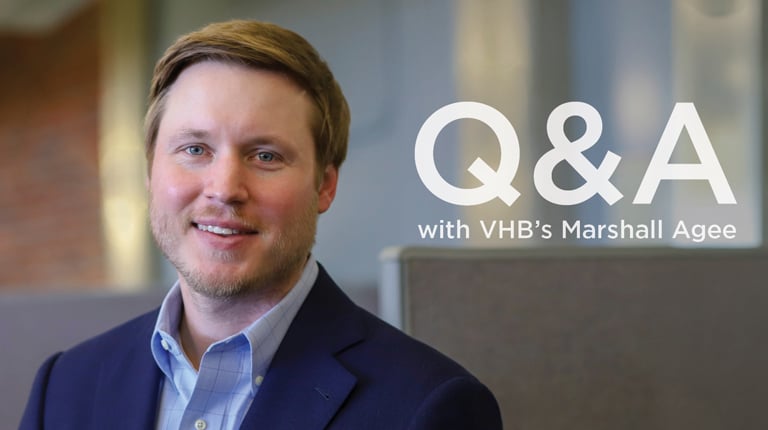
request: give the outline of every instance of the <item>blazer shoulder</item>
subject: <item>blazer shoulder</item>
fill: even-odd
[[[427,367],[427,371],[448,378],[456,376],[472,376],[467,370],[453,359],[424,342],[415,338],[364,310],[360,309],[368,329],[368,334],[366,342],[370,344],[368,347],[379,352],[383,356],[396,360],[401,364],[405,364],[423,371]]]
[[[129,428],[147,428],[145,424],[153,420],[160,375],[159,369],[154,364],[150,349],[150,340],[157,314],[156,310],[142,315],[50,357],[40,368],[35,379],[20,428],[25,430],[55,426],[62,429],[125,428],[115,424],[139,421],[143,424]],[[130,417],[110,418],[116,416],[112,406],[121,404],[133,413]]]
[[[431,346],[412,337],[359,307],[359,324],[365,328],[366,333],[362,341],[341,352],[337,357],[358,379],[355,397],[349,399],[349,407],[339,418],[339,422],[361,422],[375,420],[369,409],[372,404],[390,418],[381,422],[383,428],[436,429],[446,430],[472,428],[501,429],[500,411],[495,397],[487,387],[459,363]]]
[[[324,337],[328,339],[344,339],[339,345],[346,345],[337,356],[351,367],[356,368],[359,362],[362,368],[354,370],[390,373],[389,380],[396,380],[399,374],[405,380],[415,377],[426,385],[437,385],[448,379],[458,376],[473,378],[471,374],[455,361],[425,343],[414,338],[394,327],[352,302],[331,278],[322,266],[315,285],[294,322],[297,330],[293,334],[294,340],[299,339],[302,345],[320,332],[333,333]]]
[[[56,362],[56,368],[70,364],[75,364],[80,367],[88,366],[92,363],[101,361],[110,356],[120,356],[128,350],[133,350],[139,348],[145,348],[149,350],[151,335],[153,331],[159,310],[159,308],[143,314],[84,341],[64,351]]]
[[[472,429],[499,430],[503,428],[500,409],[495,398],[489,389],[476,380],[462,377],[456,377],[444,382],[429,394],[420,405],[410,422],[408,429],[438,429],[443,430],[458,429]]]

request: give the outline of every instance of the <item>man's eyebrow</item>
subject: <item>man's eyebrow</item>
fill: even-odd
[[[197,140],[203,140],[209,137],[210,135],[207,131],[203,130],[195,129],[184,128],[175,133],[170,138],[175,141],[192,139]]]
[[[203,129],[183,128],[174,133],[170,136],[169,141],[175,143],[188,143],[189,141],[204,142],[211,140],[211,133]],[[258,135],[244,139],[243,144],[248,145],[268,145],[281,144],[286,143],[284,139],[277,135],[266,134],[268,135]]]

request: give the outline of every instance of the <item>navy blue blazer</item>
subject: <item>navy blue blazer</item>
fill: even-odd
[[[321,266],[316,282],[296,316],[274,357],[263,383],[244,419],[241,429],[300,430],[329,429],[372,430],[463,429],[494,430],[502,428],[498,404],[488,389],[459,365],[433,349],[405,335],[354,304],[337,286]],[[48,359],[39,370],[20,426],[21,430],[46,429],[108,430],[154,428],[163,375],[155,363],[150,350],[150,341],[157,315],[155,310]]]

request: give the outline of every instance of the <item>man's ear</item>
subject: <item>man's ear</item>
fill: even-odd
[[[325,169],[320,179],[318,191],[318,213],[323,213],[329,209],[335,197],[338,179],[338,169],[330,164],[325,167]]]

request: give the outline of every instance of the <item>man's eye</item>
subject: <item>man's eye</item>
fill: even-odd
[[[270,152],[259,152],[256,156],[259,161],[266,162],[270,162],[275,160],[275,154],[274,154]]]
[[[185,149],[185,150],[188,154],[197,156],[199,155],[203,155],[205,151],[203,147],[199,146],[190,146]]]

